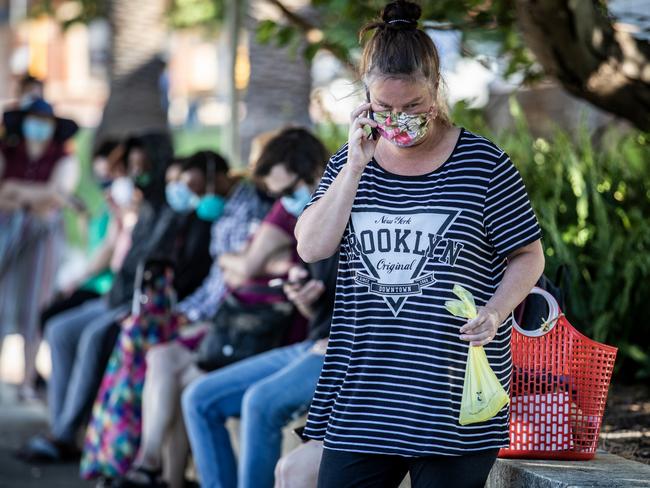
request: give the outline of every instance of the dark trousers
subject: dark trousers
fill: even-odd
[[[93,291],[81,289],[77,289],[72,294],[65,298],[62,298],[53,302],[42,311],[40,317],[40,327],[41,333],[44,333],[46,324],[49,319],[67,310],[77,307],[85,302],[89,300],[98,298],[100,295]]]
[[[324,449],[319,472],[318,488],[397,488],[406,475],[410,474],[412,488],[483,488],[498,453],[498,449],[485,450],[461,456],[442,456],[404,457],[391,455],[367,454]]]

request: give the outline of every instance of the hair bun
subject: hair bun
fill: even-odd
[[[417,27],[417,23],[422,11],[420,6],[413,2],[405,0],[397,0],[386,5],[382,13],[382,19],[384,22],[392,27],[401,28],[413,28]]]

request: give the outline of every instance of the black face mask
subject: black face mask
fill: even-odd
[[[277,199],[276,197],[271,195],[263,190],[257,187],[255,188],[256,192],[258,196],[263,203],[273,204],[276,200]]]
[[[145,172],[138,175],[133,178],[135,184],[138,188],[143,189],[147,188],[151,183],[152,179],[152,176],[150,172]]]
[[[113,179],[105,178],[96,178],[95,180],[97,184],[103,191],[108,190],[111,186],[113,182]]]

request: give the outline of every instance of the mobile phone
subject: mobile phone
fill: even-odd
[[[278,288],[282,287],[286,284],[295,286],[299,286],[303,285],[307,282],[307,278],[303,278],[296,281],[291,281],[281,278],[276,278],[268,281],[268,286],[272,288]]]
[[[309,438],[305,437],[304,432],[305,426],[301,426],[292,430],[293,433],[304,443],[309,441]]]
[[[88,209],[85,203],[82,199],[75,195],[70,195],[66,197],[66,201],[67,205],[71,207],[75,211],[82,214],[88,214]]]
[[[371,127],[370,136],[369,134],[368,139],[370,139],[377,140],[379,136],[379,133],[377,129],[373,127]],[[368,118],[372,120],[374,120],[374,114],[371,107],[370,107],[368,111]],[[370,90],[366,89],[366,99],[369,104],[370,102],[370,98],[369,91]]]

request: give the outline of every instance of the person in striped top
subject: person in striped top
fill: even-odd
[[[340,245],[340,259],[330,339],[320,378],[311,404],[304,435],[315,440],[323,440],[324,451],[320,467],[318,487],[396,487],[409,471],[413,487],[468,487],[483,486],[500,448],[508,445],[508,407],[486,422],[462,426],[458,422],[468,345],[484,345],[490,365],[507,391],[511,373],[511,312],[531,290],[544,268],[541,232],[520,175],[507,154],[488,139],[452,125],[439,92],[439,57],[431,38],[417,26],[421,7],[406,0],[387,4],[380,21],[366,25],[360,35],[373,32],[363,51],[360,74],[368,92],[368,101],[352,112],[348,142],[329,161],[320,184],[295,228],[299,255],[308,263],[329,257]],[[445,300],[453,299],[453,284],[459,284],[471,292],[479,305],[478,317],[470,322],[454,317],[444,309]]]

